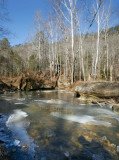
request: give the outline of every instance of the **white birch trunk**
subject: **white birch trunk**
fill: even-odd
[[[81,64],[82,72],[84,80],[85,82],[85,75],[84,66],[83,53],[82,41],[82,37],[80,32],[80,43],[81,55]]]
[[[69,0],[70,4],[70,8],[71,20],[71,37],[72,51],[72,62],[71,67],[72,65],[71,78],[71,83],[75,82],[74,81],[74,30],[73,17],[73,1],[71,0]]]
[[[97,47],[96,56],[94,70],[94,78],[96,78],[97,74],[97,67],[99,55],[99,48],[100,34],[100,27],[99,16],[99,12],[97,16],[98,20],[97,21],[98,29],[97,42]]]
[[[40,33],[39,35],[39,41],[38,48],[38,52],[39,64],[39,72],[40,70],[40,65],[41,53],[41,46],[40,37]],[[40,25],[39,27],[39,34],[40,32]]]

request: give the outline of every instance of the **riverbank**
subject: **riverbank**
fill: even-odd
[[[44,89],[54,89],[58,86],[57,85],[58,76],[57,76],[51,80],[50,78],[49,71],[46,75],[42,75],[44,74],[40,72],[25,72],[27,73],[22,73],[18,76],[14,77],[0,77],[0,92],[9,91],[14,91],[18,90],[25,91],[37,90]]]
[[[105,103],[110,105],[111,107],[112,105],[112,110],[118,113],[119,113],[119,82],[99,81],[86,82],[78,81],[73,84],[72,84],[68,81],[59,80],[59,77],[57,76],[51,80],[50,78],[50,74],[48,73],[45,75],[39,72],[37,73],[32,72],[34,73],[23,73],[19,76],[15,77],[1,77],[0,82],[0,93],[4,93],[6,91],[18,91],[16,90],[25,91],[42,90],[46,89],[44,90],[51,89],[49,90],[56,89],[64,89],[67,91],[76,93],[75,94],[75,95],[79,101],[79,103],[94,104],[96,103],[100,105],[101,108]]]

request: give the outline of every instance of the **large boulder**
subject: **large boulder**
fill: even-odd
[[[104,98],[114,98],[118,100],[119,96],[119,82],[89,82],[91,83],[87,83],[81,84],[82,85],[76,87],[75,90],[76,94],[80,97],[81,96],[89,96],[91,95],[95,97]]]

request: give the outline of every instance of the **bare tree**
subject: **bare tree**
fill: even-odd
[[[66,23],[69,23],[70,27],[71,43],[71,57],[72,55],[71,62],[71,83],[75,82],[74,81],[74,60],[75,56],[74,49],[74,12],[75,14],[77,0],[67,0],[69,1],[63,0],[60,1],[54,0],[55,4],[54,10],[55,10],[59,17],[60,16],[61,16],[65,19]]]
[[[40,70],[41,56],[41,33],[40,35],[42,28],[42,14],[40,10],[37,10],[35,14],[34,21],[34,22],[36,29],[36,34],[35,39],[36,41],[35,45],[38,49],[37,56],[38,54],[39,64],[39,70]],[[37,47],[36,45],[37,43]]]
[[[108,79],[109,75],[109,46],[108,41],[109,35],[108,34],[109,26],[109,22],[111,14],[111,0],[110,1],[110,3],[108,5],[107,12],[105,9],[105,21],[104,25],[105,39],[105,44],[106,50],[105,48],[106,60],[106,79]]]
[[[94,17],[97,25],[97,34],[96,49],[96,54],[93,56],[95,56],[94,60],[93,73],[92,73],[95,79],[97,76],[97,67],[99,59],[100,47],[100,32],[102,28],[102,27],[104,20],[103,22],[104,14],[104,9],[102,9],[103,7],[99,10],[99,8],[100,8],[102,3],[101,0],[100,1],[96,0],[96,4],[94,4],[94,10],[96,14],[96,16],[94,13]]]

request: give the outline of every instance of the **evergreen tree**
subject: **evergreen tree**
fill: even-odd
[[[0,41],[0,46],[1,50],[8,49],[10,48],[10,43],[7,38],[2,38],[4,39]]]

